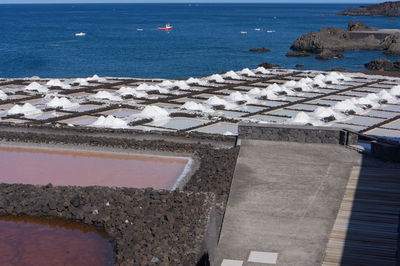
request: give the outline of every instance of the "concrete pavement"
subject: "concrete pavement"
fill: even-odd
[[[262,262],[276,263],[278,265],[318,265],[322,263],[326,247],[345,189],[352,167],[361,162],[361,155],[340,145],[320,144],[312,144],[251,140],[243,140],[232,183],[231,190],[223,223],[217,251],[217,259],[214,265],[258,265]]]

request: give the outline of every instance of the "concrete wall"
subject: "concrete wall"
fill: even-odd
[[[331,144],[354,145],[358,143],[358,135],[356,134],[340,128],[326,127],[302,126],[295,125],[275,124],[240,123],[238,131],[239,133],[239,138],[244,139],[252,139],[276,141],[282,141],[306,143],[322,143]]]

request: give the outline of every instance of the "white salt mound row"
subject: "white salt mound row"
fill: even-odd
[[[259,67],[253,71],[256,73],[267,74],[268,74],[272,73],[271,72],[263,67]]]
[[[112,101],[122,101],[122,98],[119,96],[113,94],[107,91],[98,91],[93,97],[97,99],[106,99]]]
[[[279,98],[278,95],[277,95],[271,90],[257,88],[253,88],[247,93],[255,97],[258,97],[265,96],[270,100],[275,100]]]
[[[244,69],[240,71],[239,70],[239,74],[244,75],[248,75],[246,76],[253,77],[257,75],[249,69],[247,68]]]
[[[239,80],[243,79],[243,78],[239,76],[236,72],[232,71],[229,71],[222,76],[225,78],[230,78],[235,80]]]
[[[68,99],[64,97],[60,98],[56,96],[51,101],[46,104],[48,107],[57,108],[61,107],[63,109],[70,109],[78,107],[79,105],[78,103],[74,103],[69,100]]]
[[[95,74],[96,75],[94,75],[91,77],[86,78],[87,81],[104,82],[108,81],[104,78],[102,78]]]
[[[171,89],[169,88],[177,87],[183,90],[187,90],[191,88],[190,87],[185,81],[174,81],[174,82],[169,80],[165,80],[159,84],[157,85],[160,87],[167,88]]]
[[[207,80],[199,79],[191,77],[185,82],[188,84],[197,84],[203,86],[208,86],[209,84],[209,82]]]
[[[22,114],[25,116],[35,115],[38,114],[42,113],[42,111],[38,109],[29,103],[26,103],[22,106],[18,105],[14,105],[12,108],[7,111],[7,114],[12,115],[18,114]]]
[[[50,90],[48,88],[36,82],[32,82],[32,83],[25,87],[24,90],[32,91],[36,91],[42,93],[46,93]]]
[[[3,101],[7,99],[8,97],[8,95],[1,90],[0,91],[0,100],[4,100]]]
[[[204,104],[194,102],[192,101],[188,101],[180,107],[182,109],[194,111],[198,111],[207,113],[211,113],[215,111],[214,110],[203,105]]]
[[[126,128],[128,127],[127,122],[121,119],[115,117],[111,115],[106,116],[108,117],[101,116],[94,122],[90,125],[94,127],[111,128]]]
[[[253,104],[259,102],[254,98],[252,97],[247,94],[242,94],[239,92],[233,92],[226,98],[229,100],[233,102],[239,102],[243,101],[250,104]]]
[[[61,87],[63,89],[70,89],[71,87],[72,86],[68,84],[60,81],[59,79],[53,79],[49,80],[46,84],[47,86],[52,87]]]
[[[218,83],[221,83],[225,82],[225,81],[222,76],[218,74],[213,74],[215,75],[212,75],[206,78],[206,79],[210,81],[214,81]]]
[[[157,91],[161,94],[165,94],[169,93],[169,89],[165,87],[161,87],[157,85],[149,85],[145,83],[143,83],[136,87],[136,90],[141,91]]]
[[[90,85],[88,81],[87,80],[87,79],[82,78],[78,78],[71,82],[72,83],[77,83],[81,86],[88,86]]]
[[[128,87],[122,87],[116,92],[122,96],[125,96],[130,95],[137,98],[145,98],[149,95],[144,91],[141,91],[134,88]]]

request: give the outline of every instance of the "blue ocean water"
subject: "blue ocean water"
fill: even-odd
[[[334,15],[339,11],[347,8],[350,4],[60,4],[42,5],[0,5],[0,77],[21,77],[37,75],[43,77],[66,77],[87,76],[95,74],[113,76],[176,78],[185,78],[255,66],[266,61],[276,63],[292,69],[297,64],[304,64],[306,69],[326,70],[336,67],[358,70],[363,69],[363,64],[375,58],[384,56],[382,52],[345,52],[345,59],[340,60],[320,61],[313,58],[288,58],[284,56],[293,42],[300,34],[330,26],[346,28],[349,21],[360,20],[366,24],[380,28],[399,28],[400,21],[390,21],[383,17],[346,17]],[[249,48],[265,47],[273,51],[270,53],[250,53]],[[157,27],[165,25],[170,22],[174,28],[171,32],[158,31]],[[80,32],[85,32],[87,36],[79,37],[74,35]],[[240,34],[243,30],[248,34]]]

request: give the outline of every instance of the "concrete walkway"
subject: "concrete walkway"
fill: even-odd
[[[356,152],[338,145],[320,144],[311,144],[250,140],[243,140],[232,184],[217,251],[217,260],[214,265],[232,266],[237,265],[261,265],[265,263],[281,265],[321,265],[329,238],[345,189],[352,167],[361,162],[361,156]]]

